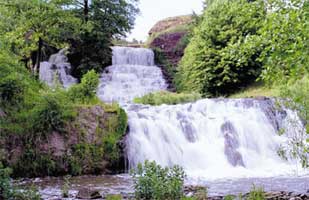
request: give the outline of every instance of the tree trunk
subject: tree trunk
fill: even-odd
[[[88,19],[89,15],[88,17],[89,11],[89,9],[88,0],[84,0],[84,14],[85,22],[88,22]]]
[[[40,69],[41,55],[42,48],[43,44],[43,41],[41,37],[40,36],[38,43],[38,48],[36,62],[35,74],[39,74]]]

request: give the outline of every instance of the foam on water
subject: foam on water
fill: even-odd
[[[277,132],[281,129],[289,130],[289,135],[294,135],[293,129],[290,129],[289,119],[295,119],[296,113],[286,111],[276,112],[274,107],[275,105],[273,101],[269,99],[258,100],[252,99],[238,99],[230,100],[206,99],[193,103],[170,106],[165,105],[156,107],[136,105],[131,105],[126,108],[129,116],[129,122],[130,132],[126,140],[128,161],[129,167],[135,167],[138,163],[147,160],[154,160],[164,166],[171,166],[176,164],[184,167],[190,178],[206,178],[207,180],[231,177],[266,177],[297,174],[297,163],[283,160],[277,153],[280,145],[285,143],[289,139],[284,136],[279,136]]]
[[[66,50],[67,49],[63,49],[58,52],[58,53],[51,56],[48,62],[41,62],[40,65],[40,71],[39,76],[40,80],[41,80],[51,87],[55,86],[55,85],[58,81],[64,88],[68,88],[72,85],[77,83],[77,79],[70,75],[71,71],[71,65],[68,61],[68,59],[65,54]]]
[[[154,54],[152,50],[143,48],[117,47],[113,47],[113,65],[106,68],[100,79],[100,83],[97,94],[100,99],[106,102],[118,102],[122,103],[131,102],[134,97],[139,97],[149,93],[161,90],[165,90],[167,86],[163,78],[161,70],[156,66],[154,66]]]

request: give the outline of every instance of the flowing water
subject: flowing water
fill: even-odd
[[[113,47],[113,65],[106,68],[104,73],[101,75],[99,88],[97,93],[100,99],[106,102],[118,102],[123,103],[132,101],[134,97],[140,97],[146,94],[156,91],[161,90],[165,90],[167,87],[161,71],[158,67],[154,65],[154,54],[152,50],[141,48]]]
[[[264,187],[266,191],[279,190],[305,192],[309,189],[309,182],[308,171],[302,170],[298,162],[293,160],[287,161],[278,156],[279,147],[288,142],[290,138],[300,134],[302,130],[294,127],[303,127],[302,123],[294,111],[284,108],[278,109],[275,100],[266,98],[252,99],[205,99],[187,104],[152,106],[133,104],[132,99],[154,91],[166,90],[167,86],[163,78],[161,70],[154,65],[154,55],[151,50],[142,48],[113,47],[113,65],[107,68],[100,78],[100,84],[97,93],[101,100],[109,102],[119,102],[128,113],[129,123],[129,132],[126,138],[126,152],[128,163],[128,168],[133,168],[140,162],[147,160],[153,160],[164,166],[181,165],[188,175],[187,184],[198,184],[210,186],[210,195],[234,194],[248,192],[253,183]],[[97,187],[106,188],[104,184],[113,183],[109,188],[118,187],[118,192],[123,191],[123,184],[128,190],[132,190],[130,179],[126,176],[117,184],[104,176],[95,178],[83,179],[88,184]],[[283,130],[287,131],[282,137],[277,134]],[[49,186],[45,185],[41,191],[48,190]],[[115,180],[119,180],[119,176],[115,176]]]
[[[77,79],[70,75],[71,71],[71,65],[68,61],[68,59],[65,54],[66,50],[67,49],[62,49],[62,50],[58,52],[58,53],[51,56],[48,62],[41,62],[40,65],[40,71],[39,76],[40,80],[41,80],[51,87],[54,87],[57,83],[61,84],[64,88],[68,88],[72,85],[77,83]]]

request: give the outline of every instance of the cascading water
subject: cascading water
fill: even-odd
[[[289,119],[296,119],[297,123],[300,123],[295,113],[290,110],[276,111],[275,100],[267,99],[205,99],[193,103],[174,105],[150,106],[132,104],[128,103],[135,97],[154,91],[167,89],[159,67],[154,66],[154,56],[151,50],[141,48],[113,47],[113,65],[107,68],[101,77],[101,82],[97,95],[104,101],[117,101],[121,103],[128,113],[129,121],[129,133],[126,139],[126,150],[129,167],[135,167],[138,163],[142,163],[146,160],[154,160],[161,165],[168,166],[177,164],[183,166],[190,178],[199,178],[214,179],[232,177],[260,177],[293,174],[296,168],[294,163],[288,162],[279,157],[277,152],[280,146],[288,140],[287,135],[295,134]],[[284,129],[289,133],[284,136],[279,136],[277,131]]]
[[[101,76],[99,88],[97,94],[102,101],[109,102],[117,102],[124,103],[132,101],[134,97],[139,97],[145,94],[160,90],[165,90],[167,86],[163,78],[161,70],[156,66],[154,66],[154,54],[152,50],[141,48],[117,47],[113,47],[113,65],[106,68],[104,73]]]
[[[129,122],[130,132],[127,138],[127,155],[130,168],[136,166],[139,162],[143,163],[146,160],[154,160],[158,163],[164,166],[171,166],[176,164],[182,166],[191,178],[205,178],[206,180],[231,177],[266,177],[282,175],[294,174],[296,169],[295,163],[291,163],[284,160],[277,154],[279,147],[287,141],[287,137],[279,136],[277,132],[282,129],[290,131],[288,134],[296,134],[291,132],[290,126],[290,119],[297,118],[296,114],[290,110],[282,111],[275,111],[275,102],[270,99],[264,99],[260,100],[252,99],[205,99],[194,103],[179,105],[168,106],[166,105],[154,107],[149,106],[133,105],[128,106],[127,110],[129,117]]]
[[[63,85],[64,88],[68,88],[72,85],[77,83],[77,79],[76,79],[70,75],[71,68],[71,64],[68,61],[68,59],[65,54],[66,50],[67,49],[61,49],[57,54],[53,54],[50,58],[48,62],[41,62],[40,65],[40,69],[39,78],[51,87],[55,85],[58,82]]]

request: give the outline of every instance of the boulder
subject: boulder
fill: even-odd
[[[79,199],[99,199],[103,198],[99,191],[95,190],[92,190],[88,188],[84,188],[79,190],[77,195],[76,198]]]

